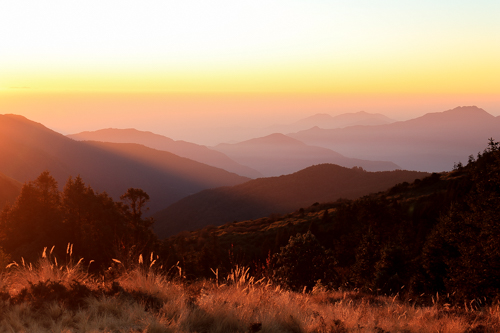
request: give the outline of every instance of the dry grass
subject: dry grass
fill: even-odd
[[[254,281],[247,268],[235,267],[227,277],[219,277],[216,270],[214,280],[188,284],[183,281],[181,270],[177,279],[167,278],[150,266],[122,272],[113,282],[90,278],[80,263],[61,266],[47,254],[35,265],[24,264],[11,266],[0,278],[1,297],[0,304],[0,332],[270,332],[313,332],[317,333],[352,332],[426,332],[475,333],[500,331],[500,309],[498,305],[466,310],[436,304],[427,308],[400,301],[395,297],[370,296],[351,291],[327,291],[321,288],[305,293],[289,292],[264,280]]]

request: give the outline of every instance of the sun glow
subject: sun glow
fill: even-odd
[[[0,18],[0,38],[3,46],[0,54],[1,90],[31,89],[36,91],[155,92],[199,92],[321,93],[497,93],[495,84],[500,73],[499,57],[500,53],[498,22],[492,13],[500,11],[498,3],[487,0],[473,6],[453,4],[453,10],[443,4],[402,4],[393,0],[385,6],[378,6],[366,1],[324,3],[318,0],[310,3],[276,1],[271,4],[265,1],[242,3],[223,0],[208,3],[191,0],[176,4],[156,0],[146,3],[131,1],[120,2],[116,1],[75,3],[64,1],[35,2],[19,1],[4,4]]]
[[[159,131],[167,135],[173,133],[162,129],[172,123],[173,130],[180,128],[178,122],[203,125],[212,122],[230,124],[258,122],[264,115],[272,122],[292,121],[317,112],[337,113],[358,111],[381,112],[396,119],[449,109],[458,105],[479,105],[493,114],[499,114],[500,26],[496,13],[500,12],[500,2],[484,0],[470,4],[447,1],[409,3],[391,0],[379,5],[367,0],[343,1],[255,1],[242,3],[227,0],[167,2],[163,1],[88,1],[80,3],[54,0],[39,2],[21,0],[3,3],[0,15],[0,113],[19,113],[66,133],[109,126],[121,125]],[[138,112],[149,116],[137,121]],[[88,114],[100,115],[89,122]]]

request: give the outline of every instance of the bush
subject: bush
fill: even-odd
[[[331,251],[324,248],[310,231],[304,234],[298,234],[294,237],[290,237],[288,244],[284,247],[281,247],[281,251],[273,255],[272,259],[273,277],[275,281],[294,290],[299,290],[304,287],[311,288],[315,285],[316,281],[320,280],[325,284],[335,284],[337,281],[337,275],[334,269],[336,262]]]

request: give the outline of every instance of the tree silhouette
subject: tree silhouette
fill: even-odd
[[[146,205],[150,198],[148,194],[141,189],[133,188],[129,188],[126,193],[121,196],[120,199],[126,202],[125,213],[129,217],[129,222],[132,232],[132,236],[129,241],[129,246],[135,249],[129,254],[132,256],[138,255],[140,253],[151,251],[156,240],[155,236],[151,230],[151,227],[154,222],[152,218],[142,218],[143,213],[147,211],[148,209]]]
[[[24,184],[20,194],[13,206],[5,206],[0,215],[0,245],[15,261],[23,257],[29,260],[37,259],[44,247],[55,247],[55,255],[59,258],[66,258],[67,243],[73,243],[74,254],[77,258],[84,257],[87,261],[94,260],[97,266],[105,267],[113,258],[126,261],[132,253],[137,256],[141,253],[147,254],[154,248],[156,240],[150,228],[153,221],[151,218],[143,219],[142,214],[147,210],[145,205],[149,199],[148,194],[140,189],[129,189],[122,197],[128,205],[115,201],[105,193],[97,193],[78,176],[74,178],[70,177],[61,193],[58,189],[57,183],[48,171],[43,171],[37,179]]]
[[[141,220],[143,212],[147,210],[145,206],[150,199],[149,195],[141,189],[129,188],[126,193],[121,196],[120,199],[125,201],[128,205],[130,207],[133,220]]]
[[[44,171],[36,180],[24,184],[22,188],[21,192],[14,205],[5,207],[0,217],[0,226],[5,234],[3,241],[3,246],[5,250],[14,255],[15,260],[22,255],[28,258],[36,258],[41,250],[45,247],[56,245],[60,251],[64,246],[65,242],[65,229],[63,225],[60,210],[60,194],[57,187],[57,183],[48,171]]]

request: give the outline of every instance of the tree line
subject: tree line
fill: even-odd
[[[409,298],[424,294],[431,295],[441,294],[453,299],[472,299],[478,297],[495,300],[500,292],[500,155],[499,143],[491,139],[487,148],[476,157],[470,156],[467,165],[457,164],[452,172],[432,175],[412,183],[401,183],[386,191],[351,200],[342,199],[332,203],[316,203],[312,206],[283,216],[272,216],[255,220],[230,223],[219,227],[210,226],[193,232],[184,232],[164,240],[160,251],[170,264],[179,261],[192,276],[213,276],[210,268],[229,269],[234,262],[252,267],[253,272],[270,278],[293,289],[311,288],[319,282],[333,288],[352,288],[383,294],[406,294]]]
[[[37,260],[45,247],[52,248],[53,254],[61,260],[71,255],[78,259],[83,258],[88,261],[92,260],[94,269],[101,269],[108,266],[113,259],[126,263],[142,254],[149,254],[157,244],[157,240],[151,229],[152,219],[143,217],[149,197],[147,193],[140,189],[130,188],[121,197],[121,201],[114,201],[106,192],[98,193],[85,183],[80,176],[69,178],[62,191],[58,191],[58,184],[48,171],[43,171],[36,180],[25,183],[15,203],[4,207],[0,215],[0,245],[3,250],[4,256],[8,255],[11,260]],[[71,253],[67,244],[71,244]]]
[[[317,203],[284,216],[274,215],[256,220],[236,222],[217,227],[211,226],[191,232],[187,231],[160,241],[151,230],[153,219],[144,217],[149,196],[143,190],[131,188],[116,202],[105,193],[97,193],[79,177],[69,178],[63,190],[59,192],[56,180],[44,171],[36,180],[26,183],[14,205],[6,205],[0,215],[0,245],[4,258],[36,260],[44,247],[54,246],[55,256],[65,258],[68,254],[67,244],[72,243],[73,257],[95,262],[91,266],[100,272],[117,259],[125,266],[135,264],[140,254],[147,258],[152,251],[159,254],[159,263],[166,269],[179,264],[187,279],[210,278],[216,269],[229,272],[236,264],[251,267],[253,276],[266,277],[291,289],[312,288],[316,285],[332,288],[355,288],[370,292],[390,294],[404,293],[411,297],[425,293],[446,295],[450,299],[471,299],[479,297],[495,300],[500,290],[500,144],[491,139],[487,148],[476,157],[470,156],[467,165],[458,164],[450,173],[435,174],[412,183],[401,183],[386,191],[351,200],[342,199],[331,203]]]

